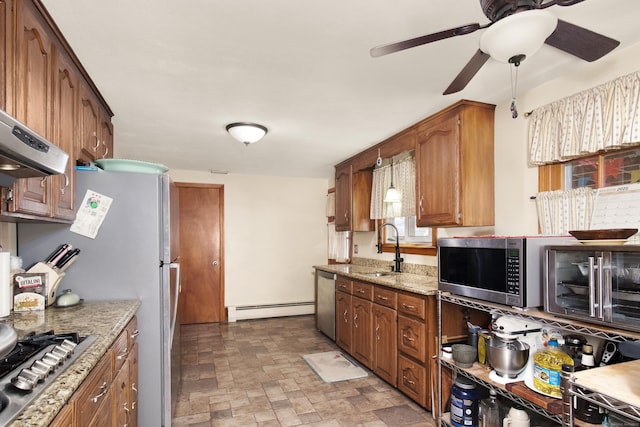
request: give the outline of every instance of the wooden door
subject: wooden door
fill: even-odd
[[[459,222],[460,202],[459,152],[460,144],[458,115],[453,115],[435,124],[430,124],[419,130],[417,142],[416,157],[416,176],[417,186],[416,203],[417,225],[423,227],[445,225],[454,225]]]
[[[374,303],[373,308],[374,336],[374,345],[373,343],[374,354],[373,358],[374,364],[373,371],[384,380],[394,386],[396,385],[397,362],[397,346],[396,311],[390,308],[375,304]]]
[[[179,316],[182,324],[191,324],[217,322],[226,320],[224,300],[224,281],[223,232],[224,190],[223,185],[176,183],[179,190],[180,222],[179,228],[180,244],[181,286]]]

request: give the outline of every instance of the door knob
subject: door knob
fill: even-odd
[[[214,266],[218,266],[219,264],[219,262],[217,261],[213,261],[212,264]]]

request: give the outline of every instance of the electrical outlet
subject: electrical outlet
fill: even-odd
[[[356,243],[354,246],[354,254],[358,254],[358,246]]]

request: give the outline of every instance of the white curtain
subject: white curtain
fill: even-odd
[[[529,142],[529,164],[536,165],[564,161],[598,152],[598,151],[632,145],[640,144],[640,72],[635,72],[598,86],[554,102],[534,110],[529,118],[528,138]]]
[[[567,235],[569,230],[588,230],[590,227],[597,190],[586,187],[576,189],[541,192],[536,195],[536,206],[541,234],[546,235]]]
[[[391,164],[386,164],[373,170],[373,175],[372,192],[370,210],[370,219],[381,219],[408,216],[415,216],[415,185],[416,181],[415,160],[413,155],[404,154],[399,156],[399,160],[393,162],[393,184],[401,196],[401,202],[397,203],[385,203],[384,200],[387,190],[391,184]]]
[[[338,262],[345,262],[349,261],[349,249],[350,245],[349,232],[336,232],[335,227],[335,223],[328,223],[328,259],[332,259]]]

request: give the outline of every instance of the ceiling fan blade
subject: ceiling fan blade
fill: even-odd
[[[474,23],[426,35],[407,40],[379,46],[370,49],[370,53],[371,57],[377,57],[418,46],[453,37],[468,34],[484,27],[477,23]]]
[[[449,86],[443,93],[443,95],[451,94],[459,91],[465,88],[466,86],[491,56],[478,49],[477,51],[471,59],[460,72]]]
[[[589,62],[592,62],[606,55],[618,46],[620,42],[608,37],[576,25],[558,19],[557,27],[554,32],[546,39],[545,43]]]

